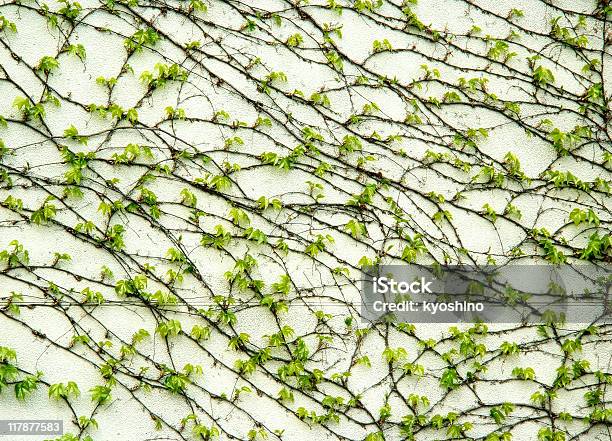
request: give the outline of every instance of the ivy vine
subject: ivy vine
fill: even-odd
[[[483,324],[438,328],[402,323],[363,323],[359,317],[359,283],[364,267],[384,263],[521,264],[528,263],[609,265],[612,260],[611,212],[612,116],[610,82],[612,6],[608,0],[577,0],[564,7],[550,0],[530,0],[534,10],[477,0],[438,2],[440,10],[423,0],[285,0],[254,2],[234,0],[107,0],[77,1],[5,0],[0,7],[0,308],[3,332],[0,336],[0,410],[16,401],[47,399],[71,415],[60,441],[134,438],[121,420],[106,433],[100,415],[124,401],[134,404],[158,435],[143,434],[137,439],[342,440],[523,440],[556,441],[610,439],[611,327],[606,323],[487,326]],[[16,345],[26,334],[39,352],[53,351],[67,366],[76,363],[95,375],[95,383],[23,363],[30,348]]]

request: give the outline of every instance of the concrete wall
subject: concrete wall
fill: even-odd
[[[610,181],[610,164],[603,155],[610,147],[610,104],[581,115],[584,92],[600,82],[609,99],[610,66],[609,25],[593,15],[598,6],[594,1],[548,2],[537,0],[474,1],[422,0],[416,5],[382,0],[381,6],[359,12],[356,7],[378,2],[328,2],[347,6],[340,15],[323,1],[209,1],[205,11],[188,11],[193,2],[146,3],[139,6],[115,3],[114,12],[100,2],[85,0],[74,22],[54,13],[70,3],[50,3],[46,18],[37,2],[3,2],[0,13],[18,28],[14,33],[6,23],[0,35],[0,112],[7,122],[0,136],[11,152],[0,159],[0,169],[12,175],[13,187],[0,180],[0,202],[11,196],[22,199],[23,211],[0,206],[0,250],[11,250],[15,239],[29,251],[29,268],[0,266],[0,298],[21,292],[25,304],[18,315],[2,309],[0,346],[15,348],[21,377],[41,370],[43,383],[23,402],[7,387],[0,392],[0,419],[25,418],[63,419],[67,431],[101,441],[191,439],[191,421],[183,431],[181,420],[192,413],[206,426],[220,427],[219,439],[249,439],[249,431],[262,428],[271,440],[362,440],[382,430],[386,440],[409,439],[400,433],[401,417],[415,413],[406,400],[410,393],[429,396],[418,410],[428,417],[454,412],[475,425],[463,434],[471,440],[511,430],[514,440],[533,440],[544,426],[567,432],[567,439],[611,439],[605,426],[580,422],[594,408],[586,406],[583,395],[602,380],[590,373],[580,374],[543,409],[529,400],[534,392],[551,387],[562,367],[587,359],[590,371],[610,372],[609,326],[601,326],[599,335],[583,335],[579,324],[542,336],[535,326],[491,325],[489,335],[463,335],[465,341],[485,344],[485,354],[475,358],[468,351],[451,357],[462,377],[478,362],[488,367],[475,381],[448,392],[438,384],[449,364],[441,356],[452,348],[460,349],[462,337],[452,340],[448,325],[418,325],[413,336],[380,324],[364,336],[357,333],[361,257],[398,263],[405,245],[391,210],[396,206],[406,235],[421,234],[429,253],[419,253],[417,262],[510,262],[542,262],[545,251],[531,238],[533,228],[546,228],[566,256],[578,255],[595,231],[610,233],[610,195],[595,182],[589,192],[554,187],[543,174],[546,170],[570,171],[583,182]],[[248,276],[265,281],[264,296],[284,273],[291,277],[287,312],[273,315],[253,290],[229,286],[225,276],[247,252],[258,260]],[[314,390],[298,390],[295,377],[282,382],[277,371],[297,354],[300,335],[309,349],[308,372],[320,369],[324,378]],[[322,402],[326,395],[360,400],[363,405],[336,410],[340,421],[311,425],[296,414],[299,407],[325,414]],[[562,28],[579,22],[573,11],[585,14],[586,50],[552,40],[550,21],[559,15]],[[294,329],[286,344],[271,349],[272,359],[246,376],[234,364],[255,355],[285,325]],[[140,79],[144,70],[155,74],[156,63],[179,64],[189,77],[150,91]],[[261,164],[264,151],[286,156],[298,145],[309,142],[321,152],[300,157],[292,170]],[[163,387],[168,378],[162,364],[179,371],[188,363],[203,367],[181,396]],[[508,175],[507,153],[513,151],[529,181],[506,179],[500,187],[478,174],[487,166]],[[578,137],[568,156],[560,156],[551,142],[553,127],[569,133],[578,125],[591,127],[592,136]],[[96,152],[77,182],[70,182],[63,145],[73,152]],[[111,399],[100,405],[92,402],[89,390],[108,381],[101,372],[117,359]],[[26,96],[36,105],[49,93],[59,102],[44,101],[45,118],[25,120],[14,99]],[[138,297],[117,294],[116,283],[146,273],[146,264],[155,266]],[[246,220],[232,224],[232,205],[248,213],[251,226],[268,234],[269,245],[245,239]],[[82,395],[57,401],[48,398],[49,384],[77,382]],[[347,200],[384,176],[389,188],[379,188],[370,204],[346,205]],[[150,26],[160,38],[131,53],[126,50],[125,40]],[[237,322],[229,326],[221,321],[215,297],[232,295]],[[200,241],[220,224],[234,237],[219,250]],[[57,212],[40,226],[28,221],[49,195]],[[596,213],[601,223],[573,225],[568,216],[575,207]],[[142,153],[129,164],[116,164],[128,144],[150,147],[151,157]],[[160,292],[179,298],[177,305],[147,305],[141,294]],[[539,65],[551,69],[555,84],[535,88],[532,70]],[[303,253],[320,233],[336,240],[313,258]],[[504,423],[496,424],[489,410],[507,401],[517,406]],[[155,328],[169,320],[179,320],[184,333],[164,339]],[[136,345],[136,354],[121,358],[121,350],[141,328],[151,335]],[[110,250],[109,227],[122,224],[125,249]],[[422,428],[415,439],[447,439],[449,422],[442,429]],[[143,207],[142,211],[119,210],[108,216],[99,206],[117,201]],[[155,193],[161,215],[155,219],[143,199],[142,186]],[[344,136],[359,136],[363,151],[340,154]],[[384,348],[406,348],[406,358],[390,365],[383,357]],[[537,381],[518,381],[511,372],[516,367],[534,367]],[[486,88],[457,89],[461,78],[487,78]],[[210,339],[197,342],[188,335],[194,324],[211,328]],[[90,111],[89,105],[122,107],[120,119]],[[364,224],[368,232],[352,238],[344,226],[353,218]],[[86,287],[107,299],[102,305],[82,305]],[[520,344],[520,354],[501,357],[499,348],[504,340]],[[283,209],[256,209],[261,196],[282,201]],[[458,135],[480,127],[487,131],[465,146]],[[405,362],[423,364],[424,376],[403,375]],[[211,178],[225,174],[233,181],[231,188],[214,189]],[[75,423],[77,416],[93,417],[99,425],[79,431]],[[48,73],[35,69],[45,55],[60,62]],[[331,68],[324,53],[341,53],[343,71]],[[243,332],[251,336],[242,349],[232,350],[228,344]],[[583,350],[564,352],[560,345],[579,336]],[[508,50],[492,57],[490,50],[497,40],[509,41]],[[282,387],[292,388],[296,402],[277,401]],[[424,31],[406,23],[409,7],[424,25]],[[375,54],[373,43],[386,39],[394,49]],[[433,163],[425,158],[427,150],[452,155]],[[329,107],[311,102],[313,92],[327,95]],[[62,196],[66,187],[81,187],[82,197]],[[182,281],[171,282],[167,270],[186,271]],[[388,400],[392,416],[381,422],[378,413]],[[185,118],[168,119],[167,107],[183,110]],[[87,53],[83,59],[65,49],[81,44]],[[284,44],[295,33],[304,39],[295,49]],[[600,60],[593,72],[581,70],[587,59]],[[314,172],[324,161],[334,168],[318,177]],[[323,139],[309,139],[302,128],[312,127]],[[434,221],[439,210],[452,213],[452,220]],[[509,203],[521,210],[521,218],[505,213]],[[443,95],[453,89],[462,97],[459,104]],[[182,191],[186,188],[198,199],[192,208]],[[486,203],[498,214],[495,222],[482,210]],[[185,258],[172,261],[169,248],[179,249]],[[87,221],[94,222],[90,233],[74,229]],[[520,114],[513,114],[504,103],[520,103]],[[332,30],[325,43],[324,26],[341,30],[342,38]],[[560,422],[559,412],[572,414],[573,422]],[[87,140],[69,137],[71,125]],[[508,16],[513,8],[524,10],[524,17]],[[255,123],[258,117],[271,119],[270,127]],[[271,246],[282,237],[289,250]],[[69,253],[71,260],[57,260],[54,253]],[[203,214],[196,222],[189,219],[195,208]],[[127,118],[129,108],[138,112],[132,123]],[[354,363],[366,355],[372,366]],[[407,118],[415,109],[421,124]],[[350,371],[345,381],[332,375]],[[346,266],[347,278],[333,269]],[[116,79],[110,87],[97,78]],[[268,76],[283,71],[287,79]],[[317,310],[331,315],[317,320]],[[430,191],[445,198],[433,201]],[[531,66],[527,57],[540,56]],[[184,50],[194,40],[201,45]]]

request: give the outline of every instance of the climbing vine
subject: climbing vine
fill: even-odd
[[[0,352],[0,411],[24,400],[65,415],[63,441],[121,439],[437,440],[456,439],[499,441],[536,439],[546,441],[610,439],[611,327],[607,323],[567,324],[426,326],[407,323],[366,323],[359,318],[359,283],[365,267],[389,263],[609,265],[611,261],[612,91],[612,7],[608,0],[578,0],[563,6],[548,0],[530,0],[527,6],[505,9],[505,3],[480,0],[268,0],[108,0],[74,1],[5,0],[0,7]],[[134,434],[130,417],[143,428]]]

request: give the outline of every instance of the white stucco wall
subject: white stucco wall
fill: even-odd
[[[28,372],[42,371],[47,384],[76,381],[82,393],[70,402],[76,415],[94,416],[100,428],[84,431],[97,441],[190,439],[189,430],[180,433],[181,419],[193,412],[206,424],[221,427],[220,439],[245,439],[258,422],[268,430],[283,430],[281,440],[360,440],[377,431],[375,418],[394,382],[399,395],[427,395],[431,403],[426,414],[463,413],[474,406],[486,406],[461,420],[476,422],[467,436],[477,439],[495,429],[486,407],[507,401],[520,405],[511,418],[530,420],[513,429],[513,440],[532,440],[548,421],[530,405],[529,397],[544,384],[551,385],[565,356],[553,338],[543,344],[534,326],[490,325],[491,335],[476,338],[491,351],[484,358],[489,369],[472,388],[463,387],[446,395],[438,383],[445,364],[439,356],[455,343],[443,340],[434,351],[424,351],[417,341],[447,337],[449,325],[418,325],[415,338],[381,326],[361,340],[343,322],[359,310],[358,263],[362,256],[398,263],[403,243],[389,233],[395,223],[381,194],[392,198],[410,219],[409,234],[424,233],[431,256],[419,255],[419,262],[442,261],[446,251],[455,262],[462,246],[477,263],[485,263],[489,255],[504,264],[518,244],[530,259],[542,250],[525,240],[529,230],[542,227],[582,248],[594,230],[572,225],[567,216],[577,206],[592,208],[599,217],[602,234],[610,230],[610,197],[603,192],[576,196],[574,190],[548,188],[539,175],[547,169],[570,170],[583,181],[610,180],[610,169],[601,160],[604,151],[610,151],[610,121],[601,123],[591,142],[561,159],[542,135],[532,136],[502,112],[464,105],[427,106],[424,102],[430,96],[440,98],[449,88],[437,80],[410,85],[423,77],[422,64],[439,70],[442,82],[456,84],[459,78],[488,77],[487,91],[506,101],[521,102],[521,121],[534,128],[545,117],[565,132],[582,123],[578,98],[596,79],[580,73],[584,61],[567,48],[549,44],[550,21],[561,12],[540,0],[473,1],[425,0],[410,6],[424,24],[456,36],[452,43],[475,52],[472,56],[416,36],[413,27],[404,32],[399,4],[387,1],[372,14],[360,15],[346,8],[340,16],[317,1],[301,6],[301,17],[289,1],[209,2],[199,26],[170,10],[160,14],[159,5],[132,7],[117,5],[117,16],[102,9],[100,2],[84,0],[76,28],[60,21],[60,28],[49,26],[35,2],[2,2],[0,14],[17,25],[16,34],[5,29],[0,36],[0,113],[8,122],[0,137],[14,153],[1,159],[3,165],[32,178],[16,178],[13,189],[0,184],[0,202],[10,194],[22,199],[27,216],[41,206],[49,192],[61,196],[65,167],[57,145],[66,145],[74,152],[96,152],[97,161],[83,175],[84,197],[53,201],[58,211],[51,225],[33,225],[6,207],[0,207],[0,251],[16,239],[29,251],[31,271],[16,269],[0,273],[0,297],[20,291],[26,301],[48,304],[21,308],[20,315],[2,314],[0,345],[16,349],[19,367]],[[144,263],[156,266],[155,275],[165,281],[166,270],[180,267],[166,259],[170,247],[181,248],[198,271],[174,287],[182,302],[163,311],[165,319],[178,319],[187,334],[193,325],[207,322],[193,310],[213,306],[212,296],[230,294],[224,275],[247,252],[259,259],[254,275],[269,287],[285,273],[292,277],[291,306],[279,324],[290,325],[316,355],[307,369],[322,369],[326,378],[317,392],[298,393],[288,409],[322,410],[310,397],[361,395],[364,409],[354,409],[327,427],[303,423],[275,400],[282,385],[275,377],[281,363],[274,361],[244,379],[237,374],[233,364],[245,354],[228,348],[229,336],[248,332],[250,350],[263,347],[279,325],[252,293],[239,293],[235,328],[220,325],[200,347],[183,335],[165,340],[154,332],[162,316],[136,300],[125,306],[113,288],[116,281],[140,274]],[[250,213],[251,225],[267,233],[272,243],[291,234],[289,253],[243,240],[233,240],[225,253],[199,244],[203,232],[211,233],[218,224],[240,236],[242,229],[231,225],[228,201],[215,192],[193,189],[199,210],[207,213],[195,226],[187,221],[192,209],[180,204],[182,189],[207,173],[217,174],[225,161],[241,165],[226,199],[253,206],[258,197],[279,198],[288,209]],[[140,197],[136,186],[146,167],[111,165],[111,157],[130,143],[150,146],[155,159],[139,157],[137,163],[175,166],[172,176],[159,175],[145,186],[156,193],[163,214],[157,222],[120,211],[110,219],[98,210],[102,194],[109,200]],[[47,399],[48,387],[41,384],[25,403],[16,399],[8,387],[0,393],[0,419],[23,418],[63,419],[67,431],[77,432],[67,404]],[[319,179],[306,169],[322,158],[302,158],[302,165],[291,171],[259,166],[262,152],[287,153],[301,142],[300,128],[313,126],[326,140],[317,144],[335,171]],[[379,217],[365,222],[370,237],[355,240],[341,231],[352,215],[340,207],[379,171],[396,184],[378,194],[373,204]],[[138,345],[139,354],[120,367],[110,401],[96,407],[87,391],[104,382],[98,368],[142,327],[152,335]],[[155,384],[162,363],[181,369],[187,363],[202,365],[203,373],[187,389],[191,401],[164,391],[135,389],[138,370],[147,366],[146,377]],[[481,35],[503,40],[514,27],[504,18],[512,8],[523,9],[521,38],[510,48],[518,55],[506,65],[486,60],[487,44],[465,37],[475,23],[482,28]],[[13,100],[27,93],[37,103],[44,92],[45,76],[31,72],[43,56],[57,56],[60,65],[45,80],[62,105],[45,104],[44,127],[39,120],[24,124]],[[505,154],[514,151],[526,175],[534,180],[523,189],[515,182],[501,189],[469,184],[485,163],[502,170]],[[363,149],[377,159],[360,168],[356,156],[339,157],[337,147],[349,132],[341,124],[371,101],[379,106],[371,119],[351,129],[363,136]],[[125,260],[116,259],[107,251],[65,229],[87,220],[97,225],[94,235],[102,238],[109,224],[125,225]],[[603,325],[600,336],[584,337],[582,352],[571,356],[589,361],[591,371],[610,372],[609,328]],[[148,96],[139,76],[161,62],[179,64],[190,73],[186,83],[172,82]],[[329,67],[321,50],[322,36],[312,23],[342,25],[342,37],[333,39],[346,58],[342,76]],[[391,374],[381,352],[387,347],[405,347],[408,359],[426,365],[427,376],[400,380],[397,368]],[[141,27],[129,9],[145,17],[166,38],[128,57],[123,41]],[[593,56],[601,57],[608,97],[611,55],[602,21],[588,18],[586,31]],[[568,438],[585,430],[577,418],[586,415],[582,389],[561,392],[552,412],[570,412],[577,420],[567,424]],[[537,52],[554,72],[556,90],[533,94],[531,71],[525,58]],[[84,106],[114,104],[138,110],[137,125],[88,113]],[[262,30],[238,33],[245,20],[237,12],[259,9],[280,14],[281,26],[265,19]],[[453,129],[486,128],[489,135],[473,151],[452,146]],[[475,165],[468,173],[445,164],[425,165],[423,159],[427,150],[452,153]],[[410,411],[397,394],[389,398],[393,411],[384,432],[386,440],[402,439],[397,422]],[[387,85],[376,89],[344,84],[362,74],[375,82],[378,75],[399,80],[404,98]],[[317,234],[330,233],[336,241],[314,261],[300,253]],[[87,287],[101,292],[110,304],[82,307],[69,301]],[[288,82],[275,81],[270,96],[258,92],[247,74],[259,79],[279,70],[285,72]],[[431,220],[438,208],[425,195],[430,191],[443,195],[454,220],[437,224]],[[312,107],[289,95],[297,88],[307,97],[326,90],[332,108]],[[336,332],[329,346],[319,345],[316,333],[330,333],[312,314],[319,309],[332,315],[328,327]],[[423,100],[420,126],[403,125],[413,96]],[[533,366],[538,382],[507,381],[516,366]],[[178,150],[209,154],[211,163],[173,162]],[[320,211],[310,194],[306,180],[323,184],[327,210]],[[524,343],[520,356],[500,357],[495,351],[504,340]],[[60,52],[64,33],[69,33],[68,41],[85,47],[86,59]],[[557,8],[592,13],[595,1],[555,2]],[[52,282],[68,295],[55,307],[42,289]],[[235,129],[212,120],[221,109],[248,127]],[[297,55],[279,43],[298,31],[305,36]],[[397,52],[372,54],[372,41],[388,39]],[[271,127],[253,130],[253,122],[266,111],[277,119]],[[71,124],[88,137],[86,145],[66,138],[64,132]],[[166,106],[184,109],[187,120],[166,121]],[[384,138],[397,133],[401,138],[385,146],[367,139],[374,130]],[[577,437],[586,440],[610,439],[603,426]],[[509,201],[523,212],[519,221],[501,215]],[[493,224],[480,212],[488,202],[500,216]],[[245,385],[253,389],[231,404],[223,400]],[[203,45],[188,55],[176,45],[196,40]],[[433,440],[447,435],[427,428],[416,439]],[[342,387],[329,380],[333,373],[352,372]],[[155,428],[150,414],[160,415],[174,427]],[[350,278],[332,276],[331,268],[350,266]],[[71,345],[74,333],[91,335],[91,343]],[[118,79],[109,97],[108,87],[96,83],[98,77]],[[55,252],[71,254],[71,261],[52,265]],[[150,275],[147,291],[167,290]],[[354,366],[355,358],[368,355],[372,367]],[[239,135],[244,144],[223,148],[227,139]],[[114,345],[96,352],[94,343],[107,339]],[[300,205],[315,207],[315,215],[297,212]],[[113,272],[113,278],[100,277],[103,264]],[[119,178],[114,190],[104,181]],[[245,69],[257,57],[262,63]],[[64,4],[49,3],[55,12]],[[459,190],[466,199],[452,199]],[[280,347],[273,355],[287,356]],[[578,381],[593,383],[592,375]],[[458,371],[470,368],[466,360]]]

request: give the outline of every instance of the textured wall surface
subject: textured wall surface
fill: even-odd
[[[359,318],[359,283],[364,266],[381,263],[609,264],[612,258],[610,179],[612,167],[612,9],[608,1],[488,0],[198,0],[0,1],[0,419],[63,419],[66,431],[61,441],[228,439],[337,440],[610,440],[611,326],[595,324],[489,325],[364,324]]]

